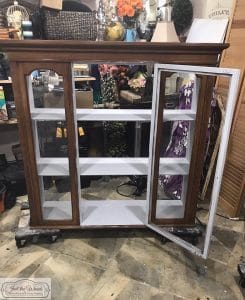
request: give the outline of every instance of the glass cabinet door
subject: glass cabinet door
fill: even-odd
[[[148,192],[147,196],[148,206],[148,213],[146,219],[146,226],[168,239],[197,255],[207,258],[212,232],[221,183],[232,120],[239,78],[239,71],[227,69],[176,65],[155,65],[155,75],[151,132],[150,161],[148,180]],[[221,141],[213,187],[210,211],[205,237],[203,242],[204,248],[201,250],[165,229],[160,225],[180,225],[191,226],[195,225],[195,219],[203,164],[204,162],[209,115],[211,106],[214,83],[217,76],[224,76],[230,78],[230,85]]]
[[[29,102],[35,152],[39,186],[40,202],[43,224],[50,224],[53,222],[61,222],[65,224],[71,224],[78,223],[79,220],[75,220],[76,216],[79,215],[78,209],[78,193],[76,166],[77,157],[76,140],[74,137],[75,125],[74,119],[72,84],[72,76],[67,67],[68,65],[58,65],[58,72],[55,65],[53,69],[41,67],[32,70],[30,74],[26,77],[29,97]]]
[[[190,72],[187,73],[162,71],[158,73],[159,84],[155,91],[157,94],[156,101],[153,105],[155,109],[153,113],[153,118],[151,135],[152,141],[151,149],[152,153],[152,172],[150,177],[152,181],[148,186],[151,192],[152,205],[150,215],[151,220],[160,225],[181,223],[186,224],[193,224],[193,220],[188,220],[185,216],[185,209],[187,197],[187,192],[193,145],[193,136],[195,129],[198,100],[200,91],[200,79],[195,74]]]

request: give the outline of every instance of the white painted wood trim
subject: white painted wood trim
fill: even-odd
[[[151,213],[151,209],[152,189],[154,177],[153,175],[154,169],[155,152],[156,148],[156,141],[155,137],[156,137],[157,114],[159,107],[159,100],[158,102],[160,91],[160,72],[158,72],[158,66],[159,65],[155,64],[154,69],[153,89],[152,102],[152,108],[151,125],[150,134],[149,155],[149,165],[147,181],[147,192],[146,197],[147,195],[146,207],[145,224],[147,225],[149,222],[150,217]]]
[[[33,91],[32,82],[31,75],[27,76],[26,75],[26,80],[28,95],[30,110],[33,110],[35,107],[34,102],[34,98]]]
[[[198,102],[199,98],[200,88],[200,79],[195,76],[194,84],[193,93],[192,100],[192,104],[191,108],[194,113],[198,112],[197,111]]]
[[[151,224],[149,223],[145,225],[147,226],[147,227],[158,233],[162,236],[163,236],[169,240],[173,241],[174,242],[185,249],[198,256],[202,256],[202,252],[200,249],[179,237],[172,234],[165,229],[154,224]]]
[[[234,112],[236,104],[236,100],[238,95],[240,74],[240,70],[235,70],[231,70],[232,74],[230,82],[228,97],[226,107],[225,117],[222,132],[219,151],[214,179],[211,200],[209,217],[206,232],[204,247],[203,254],[203,258],[207,258],[208,256],[214,224],[219,197],[222,180],[225,164],[228,147],[230,134]]]
[[[218,75],[221,76],[230,77],[237,73],[238,69],[228,68],[207,67],[203,66],[180,65],[168,64],[156,64],[155,67],[157,72],[160,70],[168,72],[168,71],[172,72],[174,71],[184,73],[184,72],[191,73],[189,72],[195,73],[201,75],[209,75],[214,76]]]

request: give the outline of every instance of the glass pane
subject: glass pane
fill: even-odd
[[[181,175],[160,175],[158,181],[158,199],[161,200],[180,200],[182,195],[183,176]]]
[[[182,158],[186,157],[187,152],[191,150],[192,145],[191,144],[191,137],[195,122],[185,121],[182,120],[178,121],[172,121],[164,122],[162,126],[162,133],[161,140],[162,138],[161,147],[161,157],[178,158],[176,157]]]
[[[64,96],[63,77],[51,70],[38,69],[32,72],[31,76],[29,76],[29,80],[31,80],[32,92],[31,98],[30,100],[34,101],[30,104],[35,108],[64,108]]]
[[[144,225],[145,219],[147,176],[124,176],[118,175],[116,176],[81,176],[81,196],[80,207],[81,216],[80,214],[81,225],[88,226],[109,226],[107,225],[115,226]]]
[[[149,153],[150,122],[119,122],[99,121],[97,122],[78,122],[78,131],[79,153],[79,157],[148,157]]]
[[[76,98],[77,108],[105,108],[116,109],[120,108],[127,109],[150,109],[152,105],[153,75],[153,64],[145,65],[138,65],[130,64],[132,65],[92,64],[89,65],[81,63],[74,64],[73,69],[76,92]]]
[[[40,181],[42,201],[42,206],[43,216],[44,220],[71,220],[72,218],[71,198],[70,177],[68,176],[43,176],[45,177],[40,177]]]
[[[146,192],[147,176],[81,176],[81,198],[84,200],[119,200],[146,200]]]
[[[62,121],[36,121],[37,131],[38,143],[40,151],[40,157],[68,157],[68,147],[67,134],[68,134],[66,126],[66,122]]]
[[[183,109],[187,110],[192,108],[192,103],[195,96],[195,89],[196,79],[194,74],[190,73],[175,73],[170,76],[166,78],[165,89],[165,99],[164,108],[167,109]]]
[[[184,186],[185,182],[183,175],[160,175],[158,179],[158,188],[156,208],[156,219],[160,219],[183,218],[184,208],[182,201],[183,201]],[[174,200],[180,200],[177,202]]]

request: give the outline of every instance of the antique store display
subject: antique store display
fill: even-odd
[[[207,258],[224,165],[239,76],[238,70],[218,69],[221,55],[228,45],[222,44],[228,21],[211,21],[222,26],[207,37],[199,34],[198,25],[201,20],[211,27],[211,22],[205,19],[193,20],[193,8],[190,0],[159,1],[143,0],[101,0],[97,2],[96,11],[83,3],[42,0],[34,14],[16,2],[0,15],[0,30],[1,48],[8,55],[12,72],[15,101],[5,101],[4,92],[12,82],[6,79],[6,71],[0,69],[3,79],[0,88],[1,120],[5,124],[7,119],[18,119],[30,208],[30,228],[51,229],[121,227],[147,227],[197,255]],[[227,92],[227,111],[222,120],[223,127],[218,131],[221,143],[211,200],[211,206],[203,249],[197,249],[163,228],[194,228],[200,187],[203,183],[203,162],[206,158],[207,134],[213,102],[213,90],[216,77],[227,77],[231,85]],[[199,36],[206,39],[210,37],[209,43],[200,44],[195,41]],[[13,37],[30,41],[6,41]],[[42,40],[31,40],[38,37]]]
[[[100,0],[97,4],[96,11],[91,9],[88,5],[74,1],[64,1],[60,0],[52,1],[40,1],[40,8],[33,11],[35,5],[27,10],[24,6],[20,5],[15,1],[8,8],[3,10],[4,13],[3,18],[0,14],[0,38],[7,38],[11,30],[17,39],[32,39],[33,37],[51,40],[56,39],[68,39],[108,41],[119,41],[124,40],[125,42],[140,41],[150,41],[152,37],[157,23],[159,22],[155,36],[153,41],[178,41],[175,30],[181,35],[187,30],[192,20],[192,5],[186,0],[184,6],[181,1],[167,1],[137,0],[133,1],[127,0]],[[179,17],[179,11],[183,11],[185,18]],[[1,28],[4,18],[7,20],[3,28]]]

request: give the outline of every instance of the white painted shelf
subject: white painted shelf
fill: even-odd
[[[79,174],[84,176],[113,175],[148,175],[149,162],[149,158],[101,158],[94,157],[90,158],[79,158]],[[69,167],[68,158],[40,158],[37,162],[38,176],[69,176]],[[172,175],[188,175],[189,169],[189,161],[184,158],[160,158],[160,165],[159,169],[161,174]]]
[[[45,220],[71,220],[72,218],[72,214],[71,201],[44,201],[43,206],[43,216]]]
[[[88,200],[84,201],[80,201],[80,211],[83,211],[83,213],[80,217],[81,221],[80,226],[116,226],[141,225],[145,225],[146,205],[146,200],[105,200],[95,201]],[[176,217],[174,218],[182,218],[184,210],[184,206],[181,204],[176,205],[175,200],[171,201],[174,203],[170,206],[169,201],[164,201],[164,199],[161,203],[161,212],[165,219]]]
[[[140,121],[144,122],[146,121],[151,122],[151,110],[145,109],[132,110],[130,109],[76,109],[76,117],[77,121]],[[31,110],[31,116],[33,120],[65,120],[65,109],[45,108],[37,108]],[[194,111],[190,110],[164,110],[164,121],[177,121],[175,120],[191,121],[195,120],[196,115]]]
[[[78,109],[76,110],[77,120],[80,121],[150,121],[151,119],[151,110],[147,109],[140,109],[136,110],[126,109]]]
[[[42,121],[42,120],[46,121],[51,120],[65,120],[65,109],[61,108],[35,108],[31,110],[31,118],[34,120],[38,120]]]
[[[80,201],[80,217],[81,221],[80,225],[83,227],[104,226],[112,226],[145,225],[146,200],[136,200],[130,199],[132,200],[84,200]],[[44,218],[47,220],[71,219],[71,201],[45,201],[43,205]],[[184,211],[184,207],[180,201],[172,200],[163,200],[159,202],[161,214],[167,219],[170,219],[174,217],[181,218]]]
[[[41,176],[68,176],[69,174],[69,163],[68,158],[39,158],[37,161],[37,165],[38,175]]]
[[[12,80],[6,79],[8,80],[0,80],[0,84],[12,84]]]

